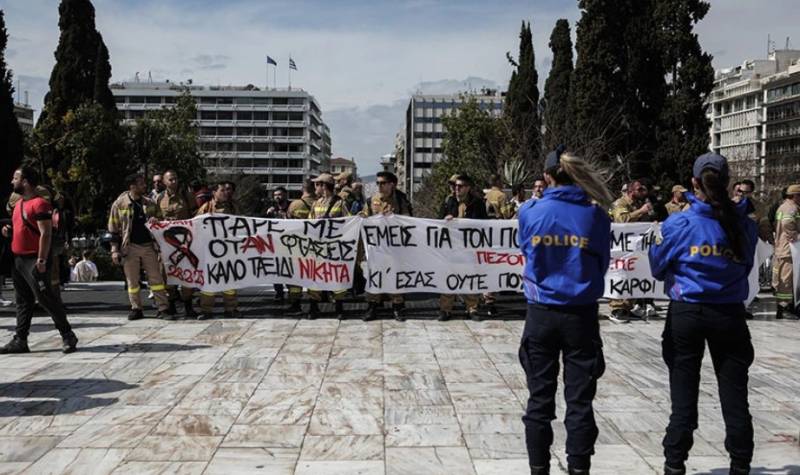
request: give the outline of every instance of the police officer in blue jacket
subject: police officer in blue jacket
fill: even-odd
[[[695,194],[686,193],[690,209],[670,216],[661,226],[661,237],[648,253],[653,275],[664,282],[671,301],[662,337],[662,354],[669,371],[672,412],[663,442],[665,458],[665,474],[680,475],[685,473],[685,461],[693,444],[693,431],[697,428],[698,414],[697,406],[702,359],[707,341],[719,386],[719,393],[726,430],[725,447],[731,458],[730,474],[748,474],[754,446],[752,421],[748,406],[748,369],[755,357],[746,320],[745,301],[748,295],[748,276],[753,265],[757,236],[757,224],[747,216],[749,203],[747,198],[736,204],[728,196],[729,171],[726,158],[718,154],[708,153],[697,158],[694,164],[692,181]]]
[[[559,372],[559,353],[563,354],[565,394],[567,409],[565,423],[567,431],[566,450],[570,474],[588,474],[598,432],[592,408],[597,382],[605,368],[598,322],[598,299],[603,295],[605,274],[610,261],[610,220],[605,209],[614,199],[605,186],[601,175],[582,159],[568,153],[561,146],[546,157],[545,176],[548,186],[542,198],[526,202],[519,210],[519,244],[526,258],[524,274],[524,290],[527,301],[527,315],[519,353],[520,361],[525,371],[530,395],[523,420],[531,474],[549,474],[550,448],[553,441],[551,422],[555,417],[555,397]]]

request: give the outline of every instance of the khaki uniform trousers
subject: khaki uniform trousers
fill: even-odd
[[[775,292],[775,296],[779,303],[792,303],[794,299],[793,292],[793,278],[792,257],[774,257],[772,263],[773,271],[772,282]]]
[[[149,287],[154,296],[158,309],[162,311],[167,309],[169,305],[168,298],[162,272],[162,267],[158,260],[158,256],[152,244],[139,245],[131,243],[127,246],[126,254],[123,258],[123,269],[127,282],[129,299],[133,310],[142,310],[140,291],[140,272],[143,268],[146,275]]]
[[[454,294],[441,294],[439,303],[441,311],[447,312],[451,312],[455,301],[456,297],[461,297],[469,314],[477,311],[480,301],[480,294],[462,294],[458,295]]]
[[[384,301],[390,300],[393,305],[399,305],[404,303],[404,298],[402,294],[378,294],[366,293],[366,301],[370,303],[374,303],[379,304]]]
[[[216,292],[203,292],[200,293],[200,302],[201,312],[204,314],[212,314],[216,297],[218,293]],[[236,290],[227,290],[222,292],[224,309],[225,312],[231,312],[237,310],[238,302]]]
[[[626,310],[630,311],[633,307],[634,303],[634,300],[624,299],[609,299],[609,305],[612,310]]]

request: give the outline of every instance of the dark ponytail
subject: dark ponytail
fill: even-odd
[[[700,189],[706,196],[707,202],[712,208],[713,216],[718,220],[726,235],[728,243],[738,261],[745,261],[746,244],[744,240],[744,235],[739,216],[734,203],[730,198],[727,192],[728,180],[721,178],[719,173],[711,169],[705,169],[701,174],[700,181]]]

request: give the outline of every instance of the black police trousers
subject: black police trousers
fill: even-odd
[[[562,355],[564,367],[564,394],[566,402],[565,424],[567,432],[566,449],[568,465],[574,469],[589,469],[598,433],[592,406],[598,380],[606,369],[599,330],[597,305],[571,306],[529,304],[519,355],[520,361],[526,374],[529,396],[526,412],[522,419],[525,426],[525,437],[531,467],[549,467],[551,445],[553,441],[551,422],[555,417],[555,398],[559,373],[559,354]]]
[[[748,402],[748,370],[754,359],[754,352],[745,317],[745,308],[743,304],[694,304],[675,301],[671,302],[662,337],[662,354],[669,371],[671,403],[671,414],[663,443],[666,465],[675,468],[683,468],[693,443],[693,432],[698,426],[698,397],[702,359],[707,341],[719,388],[719,395],[726,432],[725,447],[731,458],[731,464],[740,467],[749,467],[754,450],[753,427]]]

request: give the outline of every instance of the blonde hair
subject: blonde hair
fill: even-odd
[[[555,169],[547,171],[558,183],[571,182],[583,189],[593,201],[604,207],[608,207],[614,202],[614,197],[608,189],[605,183],[605,171],[598,168],[591,163],[569,152],[565,152],[560,155],[559,160],[559,166]]]

